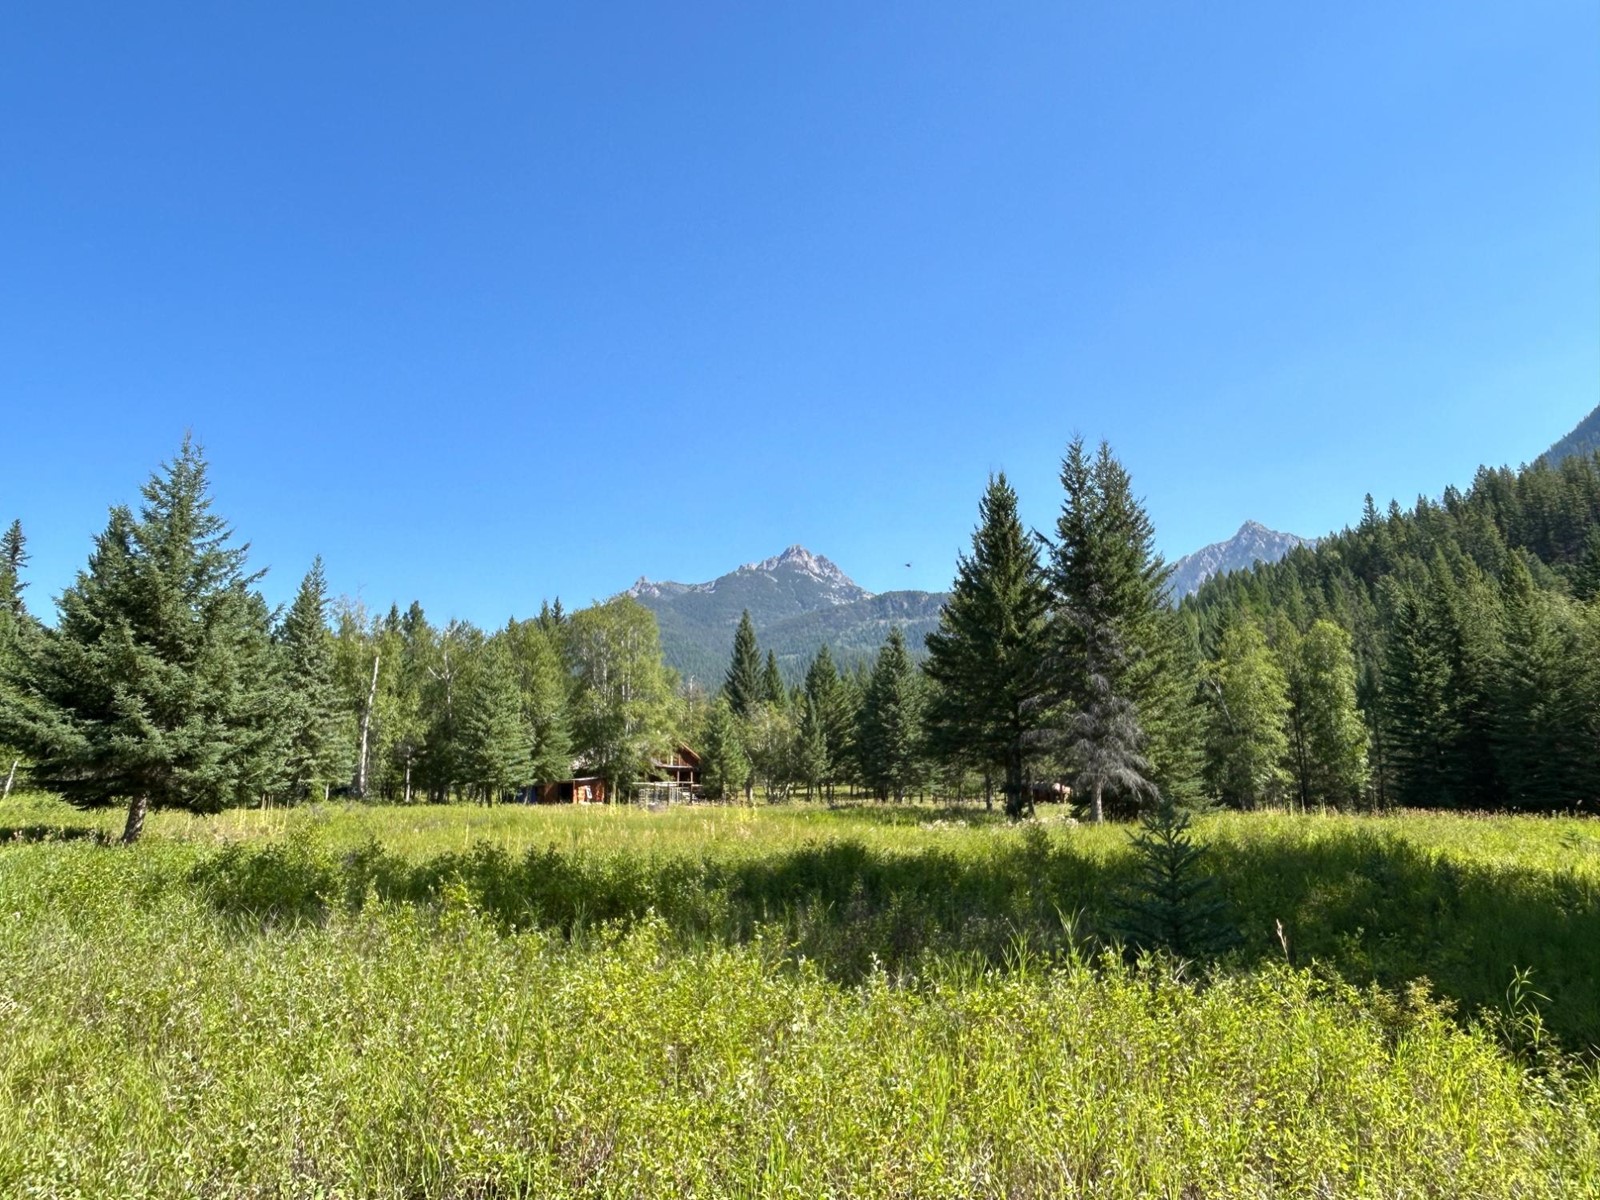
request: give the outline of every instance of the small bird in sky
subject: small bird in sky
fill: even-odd
[[[908,569],[912,567],[912,563],[911,562],[907,562],[903,565]]]

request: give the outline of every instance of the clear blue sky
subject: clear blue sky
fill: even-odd
[[[62,0],[0,9],[0,518],[21,517],[32,540],[35,608],[69,582],[106,517],[192,429],[210,453],[218,508],[252,544],[272,599],[284,600],[319,551],[335,590],[495,624],[559,593],[570,606],[623,589],[637,576],[699,580],[800,541],[875,589],[947,586],[988,471],[1007,470],[1035,524],[1053,520],[1059,454],[1072,432],[1109,439],[1135,475],[1169,557],[1229,535],[1246,517],[1311,536],[1353,521],[1365,492],[1408,500],[1469,479],[1477,463],[1531,459],[1600,401],[1600,7],[1591,0],[1397,4],[821,3],[569,4],[82,4]]]

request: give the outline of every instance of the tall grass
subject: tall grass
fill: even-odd
[[[1200,826],[1248,949],[1214,970],[1153,960],[1131,966],[1110,950],[1108,913],[1130,873],[1125,833],[1053,824],[1022,829],[931,811],[335,809],[153,819],[145,844],[127,850],[95,844],[98,820],[31,796],[0,810],[0,1196],[88,1196],[1545,1196],[1600,1195],[1600,1081],[1565,1053],[1597,1039],[1600,853],[1595,823],[1413,816],[1391,820],[1216,816]]]
[[[1559,1196],[1600,1188],[1594,1078],[1527,1072],[1481,1031],[1463,1030],[1427,999],[1359,990],[1280,965],[1191,987],[1159,963],[1139,969],[1019,956],[998,972],[957,958],[900,988],[881,972],[842,986],[761,935],[742,945],[690,944],[657,917],[562,938],[536,931],[508,935],[451,882],[431,906],[372,901],[313,922],[249,929],[222,916],[182,880],[195,850],[151,845],[146,854],[75,845],[14,848],[0,862],[0,1007],[9,1035],[0,1046],[0,1195],[727,1196],[1060,1196]]]

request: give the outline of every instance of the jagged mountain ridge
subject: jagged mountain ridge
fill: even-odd
[[[1174,603],[1193,593],[1210,577],[1248,568],[1256,564],[1278,562],[1298,546],[1315,544],[1315,540],[1272,530],[1253,520],[1247,520],[1231,539],[1204,547],[1175,561],[1171,577],[1171,593]]]
[[[773,650],[787,679],[798,679],[819,648],[826,643],[841,666],[874,655],[893,625],[900,625],[912,650],[920,652],[926,634],[936,628],[946,594],[909,591],[874,594],[859,586],[832,561],[796,545],[771,558],[748,564],[708,582],[689,584],[640,578],[626,593],[657,615],[665,660],[684,677],[713,688],[720,684],[730,658],[734,633],[742,612],[749,610],[762,651]]]

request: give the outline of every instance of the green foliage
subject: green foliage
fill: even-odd
[[[1190,833],[1191,817],[1169,798],[1162,798],[1141,817],[1141,829],[1131,840],[1138,866],[1136,884],[1123,906],[1121,928],[1133,947],[1147,950],[1164,949],[1184,959],[1213,959],[1232,947],[1239,940],[1231,925],[1215,878],[1206,869],[1204,848],[1195,843]]]
[[[761,693],[761,702],[766,705],[781,708],[787,704],[787,696],[775,655],[769,649],[762,674]]]
[[[200,448],[186,439],[177,458],[143,486],[144,505],[138,515],[116,505],[86,567],[61,596],[57,626],[30,644],[25,694],[0,712],[10,737],[32,755],[34,779],[85,806],[130,801],[127,840],[137,838],[146,804],[208,811],[256,800],[281,783],[284,693],[270,645],[268,610],[245,570],[245,549],[229,545],[231,533],[213,512]]]
[[[923,699],[920,679],[911,663],[900,629],[892,627],[873,669],[859,715],[859,751],[864,782],[882,799],[904,800],[907,792],[915,788],[923,778]]]
[[[1185,660],[1180,626],[1167,605],[1168,568],[1153,549],[1154,530],[1140,502],[1133,496],[1130,477],[1104,442],[1091,460],[1080,437],[1069,445],[1060,476],[1065,493],[1047,568],[1052,600],[1051,642],[1056,693],[1062,701],[1062,748],[1097,821],[1103,818],[1103,799],[1109,795],[1131,805],[1161,789],[1184,800],[1193,796],[1200,759],[1193,664]]]
[[[1537,866],[1547,847],[1600,872],[1600,857],[1561,841],[1591,836],[1585,821],[1211,817],[1203,825],[1217,874],[1278,959],[1185,981],[1162,960],[1130,967],[1065,939],[1057,908],[1117,895],[1133,866],[1121,833],[1084,827],[1022,837],[1006,826],[920,828],[881,811],[691,809],[657,813],[351,807],[321,815],[236,812],[205,820],[157,813],[147,854],[127,857],[85,842],[0,845],[0,997],[11,1033],[0,1056],[0,1194],[75,1195],[1054,1195],[1066,1185],[1098,1195],[1581,1196],[1600,1188],[1600,1083],[1553,1047],[1573,986],[1594,988],[1595,910],[1563,868]],[[1483,958],[1496,902],[1501,922],[1539,910],[1551,937],[1566,926],[1575,970],[1500,971],[1486,1002],[1506,1018],[1482,1025],[1414,983],[1380,989],[1285,965],[1266,913],[1281,915],[1302,955],[1380,953],[1428,928]],[[1379,934],[1333,928],[1371,904]],[[1479,905],[1475,940],[1446,922]]]
[[[1286,728],[1290,714],[1288,681],[1259,626],[1247,617],[1240,617],[1225,632],[1207,681],[1210,706],[1207,734],[1207,775],[1215,794],[1225,802],[1244,809],[1278,800],[1288,779],[1284,766],[1290,746]]]
[[[1049,717],[1047,592],[1034,541],[1026,532],[1017,513],[1017,496],[1003,474],[991,478],[979,508],[980,523],[972,538],[972,553],[958,558],[957,575],[937,632],[928,635],[926,673],[933,682],[927,716],[931,750],[936,754],[1003,770],[1006,812],[1017,817],[1025,810],[1029,759]]]
[[[1369,735],[1370,790],[1376,802],[1426,806],[1600,809],[1600,790],[1576,783],[1594,757],[1585,736],[1540,737],[1545,724],[1533,714],[1543,692],[1530,674],[1554,645],[1590,620],[1600,543],[1600,455],[1575,453],[1554,462],[1545,458],[1519,471],[1482,469],[1467,492],[1448,487],[1440,500],[1419,499],[1410,511],[1392,503],[1384,515],[1369,497],[1358,526],[1291,553],[1283,561],[1209,581],[1184,607],[1200,642],[1212,653],[1233,612],[1246,610],[1265,622],[1280,617],[1302,632],[1322,618],[1350,633],[1358,704]],[[1587,687],[1574,672],[1539,670],[1568,700]],[[1533,732],[1540,750],[1519,755],[1510,739],[1515,728]],[[1519,571],[1542,598],[1537,605],[1522,604]]]
[[[724,688],[736,717],[747,718],[761,702],[764,692],[761,664],[755,631],[748,610],[744,610],[735,633],[732,657],[725,680]]]
[[[532,783],[532,733],[524,721],[518,669],[511,650],[503,638],[494,638],[485,643],[476,657],[460,698],[459,779],[477,786],[486,802],[501,800],[506,792]]]
[[[1369,735],[1358,708],[1356,669],[1350,634],[1329,619],[1317,619],[1302,638],[1289,630],[1283,650],[1288,661],[1289,729],[1289,761],[1295,791],[1302,809],[1312,806],[1352,807],[1362,798],[1369,778],[1368,755]]]
[[[572,746],[567,708],[568,685],[559,650],[553,635],[537,620],[519,622],[512,620],[503,635],[515,668],[523,727],[530,741],[529,777],[537,783],[565,779],[571,772]]]
[[[332,635],[327,625],[326,586],[322,560],[318,557],[304,578],[276,636],[284,692],[283,709],[285,751],[283,771],[285,789],[291,799],[322,798],[329,787],[348,779],[351,753],[335,678],[336,666]]]
[[[752,767],[743,745],[737,721],[727,697],[718,696],[709,713],[700,750],[702,787],[707,798],[717,800],[732,798],[744,788],[751,775]]]
[[[654,754],[663,753],[671,735],[672,683],[662,662],[655,616],[635,601],[621,595],[572,614],[565,621],[563,642],[571,683],[569,707],[574,748],[589,769],[608,780],[613,795],[623,795]]]

